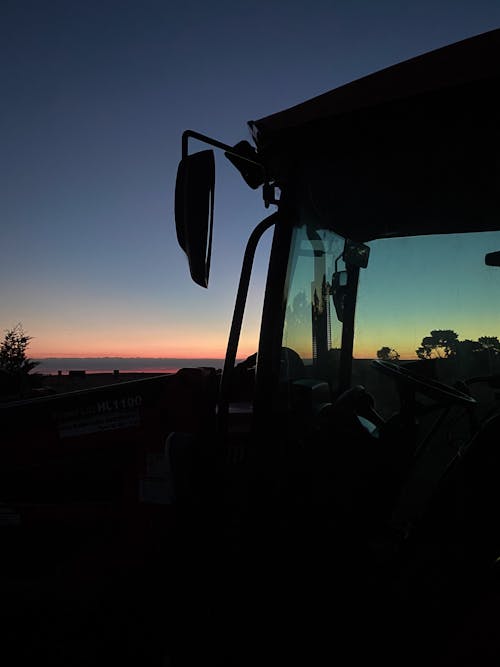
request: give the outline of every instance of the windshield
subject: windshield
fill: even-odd
[[[453,386],[463,382],[480,403],[483,416],[496,406],[498,389],[483,379],[500,373],[500,309],[497,304],[500,291],[500,268],[485,265],[485,255],[500,249],[500,232],[475,233],[380,239],[368,243],[370,250],[368,266],[360,269],[353,342],[351,386],[362,385],[373,395],[379,413],[386,419],[399,410],[400,400],[394,380],[380,373],[372,364],[373,360],[386,360],[411,367],[415,372]],[[309,222],[294,229],[286,287],[286,308],[282,344],[282,380],[316,379],[328,383],[332,402],[337,395],[343,331],[342,310],[333,294],[347,273],[342,257],[345,239],[329,230],[314,226]]]
[[[370,242],[370,261],[368,267],[360,273],[355,323],[353,382],[364,384],[375,394],[379,408],[386,417],[397,409],[397,396],[386,388],[387,380],[374,371],[369,362],[374,359],[390,360],[400,363],[417,362],[415,370],[431,375],[442,382],[450,384],[500,372],[500,310],[498,303],[500,292],[500,268],[485,265],[485,254],[500,249],[500,232],[475,233],[383,239]],[[487,409],[494,398],[491,389],[486,396],[484,387],[476,386],[473,391],[482,391],[482,406]]]

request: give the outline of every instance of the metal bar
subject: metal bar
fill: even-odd
[[[352,377],[352,360],[354,336],[355,310],[360,268],[352,265],[347,265],[348,278],[347,285],[347,290],[345,298],[340,359],[339,384],[339,394],[350,388]]]
[[[225,151],[226,152],[239,158],[256,165],[262,168],[265,174],[265,168],[261,163],[246,156],[241,154],[231,146],[230,146],[207,136],[191,130],[185,130],[182,136],[182,154],[183,160],[188,154],[188,139],[193,138]]]
[[[259,241],[265,231],[275,224],[279,212],[274,212],[258,224],[250,236],[245,250],[233,316],[228,342],[221,382],[218,405],[218,429],[220,433],[226,432],[228,408],[232,374],[234,368],[245,307],[255,252]]]

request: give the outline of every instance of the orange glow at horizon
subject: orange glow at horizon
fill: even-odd
[[[133,318],[119,310],[113,317],[62,322],[47,317],[23,321],[24,330],[32,337],[27,352],[29,357],[36,359],[51,358],[97,358],[110,357],[133,358],[209,359],[225,359],[230,324],[226,318],[207,317],[200,311],[188,324],[174,313],[165,321],[163,315],[156,320],[138,311]],[[238,358],[246,357],[256,352],[259,338],[258,324],[252,321],[242,330]]]
[[[32,344],[28,350],[28,356],[35,359],[44,358],[94,358],[107,357],[138,358],[217,359],[224,359],[226,355],[227,340],[210,342],[205,340],[204,344],[196,343],[173,344],[171,340],[167,345],[155,341],[148,343],[141,342],[136,345],[128,344],[113,344],[103,345],[102,342],[92,344],[88,341],[68,344],[68,342],[57,344],[53,342],[45,342],[38,345]],[[257,342],[242,341],[238,349],[238,358],[246,358],[257,351]]]

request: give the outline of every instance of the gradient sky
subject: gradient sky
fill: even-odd
[[[33,338],[29,356],[103,356],[224,357],[245,242],[254,226],[271,211],[264,209],[259,192],[250,191],[220,152],[216,156],[215,224],[211,276],[208,291],[191,282],[185,256],[177,245],[173,213],[174,186],[183,130],[193,129],[230,144],[249,137],[246,122],[273,113],[391,64],[500,26],[499,0],[431,0],[288,2],[154,1],[1,0],[0,7],[1,98],[0,107],[0,221],[0,332],[21,322]],[[269,233],[257,258],[258,272],[253,280],[240,355],[252,354],[258,344],[259,297],[264,283]]]
[[[368,268],[361,270],[356,313],[356,331],[354,355],[359,358],[374,358],[381,347],[387,346],[396,350],[402,358],[416,358],[416,351],[424,337],[430,335],[431,330],[450,329],[457,333],[460,341],[475,340],[483,336],[500,336],[500,313],[497,305],[500,288],[500,268],[485,265],[484,258],[487,253],[500,250],[500,231],[454,235],[427,236],[399,239],[379,239],[370,243],[371,248]]]

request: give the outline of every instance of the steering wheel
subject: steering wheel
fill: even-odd
[[[381,360],[372,360],[372,366],[378,371],[395,379],[400,387],[410,390],[412,394],[420,393],[439,402],[447,406],[452,405],[461,405],[470,408],[476,405],[477,401],[471,396],[451,386],[435,380],[417,374],[405,367],[393,362]]]

